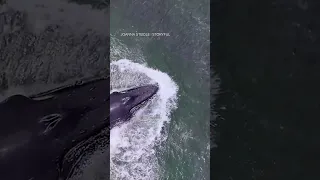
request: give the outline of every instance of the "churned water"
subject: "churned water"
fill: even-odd
[[[162,129],[165,122],[169,123],[171,118],[171,112],[177,108],[177,95],[178,87],[174,81],[166,74],[155,69],[148,67],[147,64],[142,65],[125,59],[122,59],[111,63],[111,83],[112,91],[117,91],[138,86],[157,83],[159,86],[159,90],[157,94],[147,106],[138,111],[132,119],[127,123],[112,129],[110,135],[110,147],[111,179],[124,179],[128,180],[141,179],[159,179],[159,166],[155,147],[167,139],[167,135]]]

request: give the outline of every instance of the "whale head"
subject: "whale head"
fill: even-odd
[[[135,112],[145,105],[145,103],[153,97],[157,93],[159,88],[158,85],[146,85],[138,87],[137,87],[123,91],[117,92],[113,92],[110,96],[110,124],[111,128],[119,123],[126,121],[132,117]]]

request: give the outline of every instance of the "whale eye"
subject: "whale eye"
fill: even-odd
[[[62,119],[62,115],[60,114],[50,114],[48,115],[47,115],[43,117],[39,120],[39,123],[43,123],[45,127],[45,131],[44,129],[43,134],[46,134],[52,130]]]

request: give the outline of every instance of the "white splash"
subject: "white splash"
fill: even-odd
[[[122,59],[111,63],[111,91],[120,90],[157,82],[159,86],[159,90],[157,94],[148,105],[139,111],[129,122],[118,127],[113,128],[110,133],[110,164],[111,180],[130,180],[159,179],[159,168],[154,145],[167,139],[167,135],[160,132],[165,122],[169,122],[171,113],[177,106],[177,97],[178,87],[174,81],[166,74],[157,70],[150,68],[145,65],[139,64],[126,59]]]

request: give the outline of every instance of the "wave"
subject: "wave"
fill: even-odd
[[[167,134],[161,131],[165,122],[170,122],[170,116],[173,110],[177,109],[177,98],[178,86],[167,74],[155,69],[149,67],[145,64],[138,64],[126,59],[119,59],[121,60],[111,62],[110,73],[111,91],[116,91],[152,83],[159,83],[159,91],[149,104],[138,112],[135,115],[129,122],[117,127],[113,128],[110,133],[110,167],[111,179],[124,179],[128,180],[139,179],[159,179],[159,165],[157,161],[155,146],[160,143],[166,140]]]

